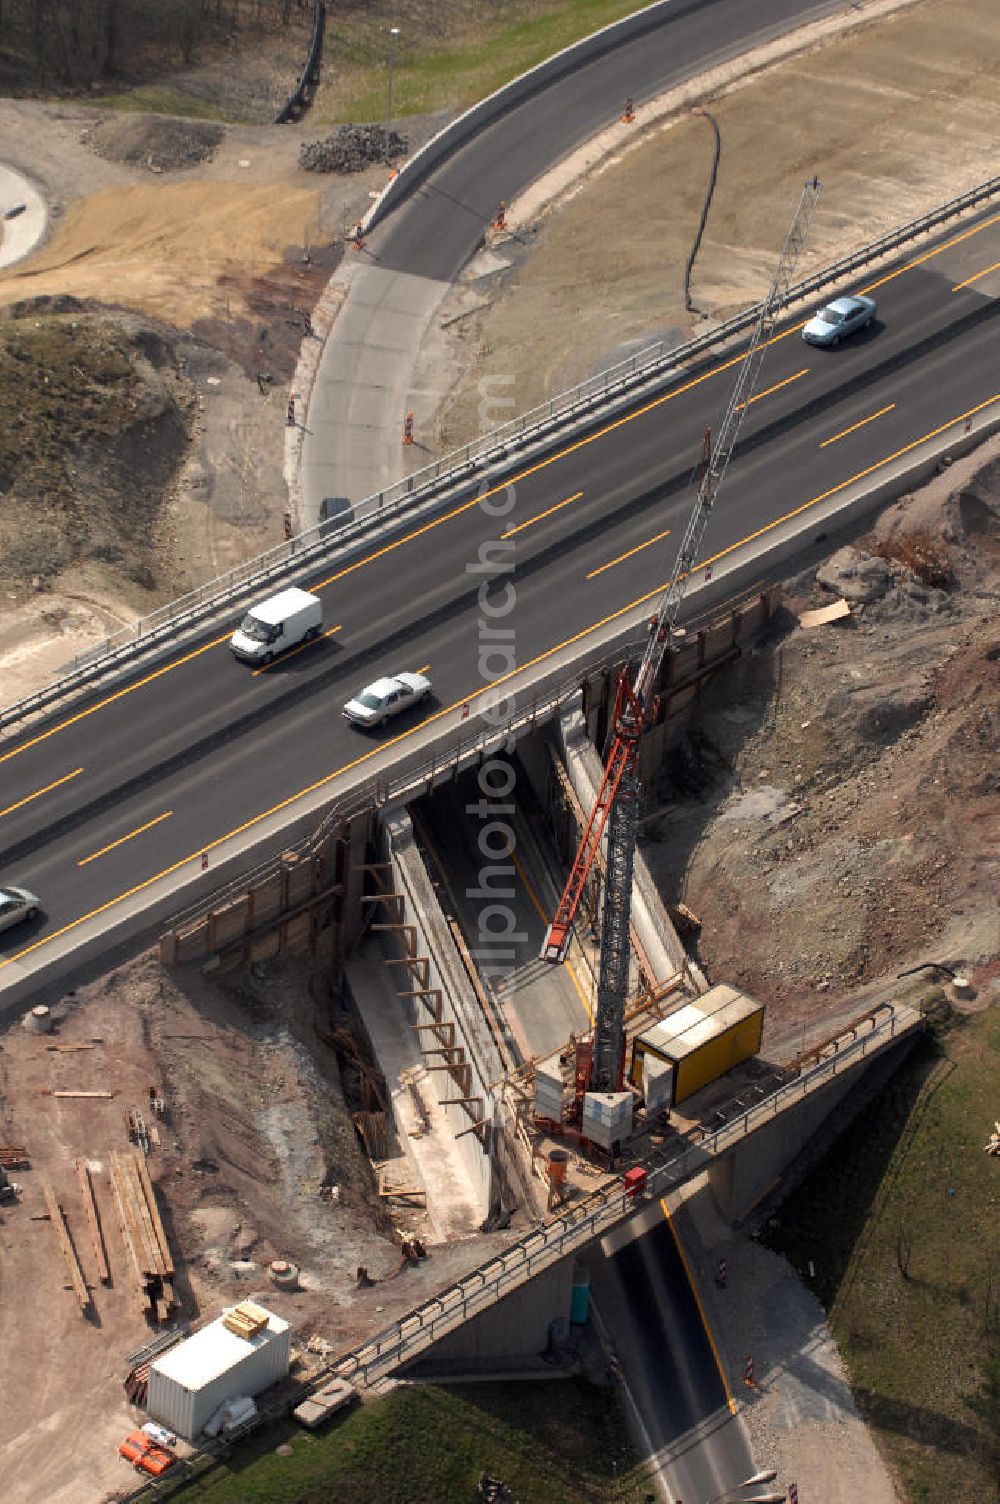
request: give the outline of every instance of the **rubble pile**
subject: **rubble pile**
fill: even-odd
[[[358,172],[369,166],[386,162],[406,154],[408,142],[394,130],[389,131],[381,124],[343,125],[322,141],[302,144],[298,159],[302,168],[310,171],[348,173]]]

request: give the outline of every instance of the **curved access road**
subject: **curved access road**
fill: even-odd
[[[560,159],[618,118],[628,96],[638,103],[814,18],[850,8],[837,0],[673,0],[655,26],[578,65],[567,59],[567,72],[540,87],[483,130],[434,171],[371,237],[380,267],[447,282],[459,272],[481,240],[502,199],[510,201]]]
[[[345,496],[354,503],[385,488],[404,473],[400,425],[412,402],[412,373],[428,326],[454,278],[478,247],[503,198],[508,202],[562,158],[616,119],[629,95],[639,103],[813,19],[850,8],[836,0],[673,0],[648,30],[574,66],[571,53],[566,72],[544,83],[475,135],[432,171],[369,237],[364,253],[355,253],[337,278],[347,295],[323,351],[307,412],[296,485],[299,527],[313,525],[324,497]]]

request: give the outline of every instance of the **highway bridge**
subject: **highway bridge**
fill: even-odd
[[[9,933],[0,943],[0,997],[57,936],[66,947],[85,925],[140,927],[148,900],[201,873],[201,855],[265,834],[274,839],[306,796],[315,806],[372,773],[425,749],[459,725],[463,708],[494,678],[508,697],[637,623],[669,577],[705,429],[720,415],[732,380],[735,353],[701,362],[629,411],[555,443],[550,452],[496,478],[481,496],[472,484],[443,511],[386,535],[298,580],[323,598],[327,631],[321,640],[258,672],[235,662],[226,643],[235,622],[229,619],[129,678],[7,736],[0,745],[0,871],[41,895],[46,913],[35,929]],[[836,350],[817,350],[802,344],[799,317],[782,326],[772,343],[720,504],[709,526],[699,571],[722,581],[732,560],[766,553],[791,530],[814,538],[831,506],[905,468],[909,457],[996,416],[999,393],[995,361],[1000,215],[987,211],[862,282],[879,301],[874,325]],[[429,672],[436,690],[429,712],[380,737],[357,732],[340,719],[340,706],[363,682],[401,667]],[[491,624],[513,632],[511,658],[502,644],[484,669],[479,642]]]

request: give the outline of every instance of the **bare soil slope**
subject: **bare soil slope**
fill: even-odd
[[[884,515],[870,536],[791,584],[772,648],[745,659],[735,679],[707,694],[696,720],[665,762],[661,792],[667,803],[647,854],[666,890],[681,895],[704,922],[701,956],[711,976],[736,982],[768,1003],[768,1040],[808,1041],[893,986],[897,972],[932,959],[969,973],[985,997],[996,997],[1000,942],[996,905],[1000,803],[996,763],[1000,670],[996,607],[1000,575],[1000,442],[993,440],[985,452],[962,461]],[[951,578],[946,589],[927,584],[906,565],[913,538],[927,532]],[[847,620],[809,629],[798,624],[798,612],[841,596],[854,602]]]

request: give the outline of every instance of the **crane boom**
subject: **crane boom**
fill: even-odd
[[[762,360],[784,301],[822,188],[818,178],[804,184],[768,293],[761,306],[720,427],[714,451],[708,454],[697,496],[682,539],[671,580],[650,623],[643,658],[632,681],[626,671],[620,676],[612,720],[613,734],[601,784],[552,923],[548,927],[539,956],[552,964],[565,960],[576,915],[606,827],[610,830],[591,1083],[594,1090],[613,1091],[620,1080],[622,1025],[628,974],[628,941],[631,906],[631,881],[637,825],[638,791],[635,770],[638,742],[665,652],[702,543],[705,529],[758,381]]]

